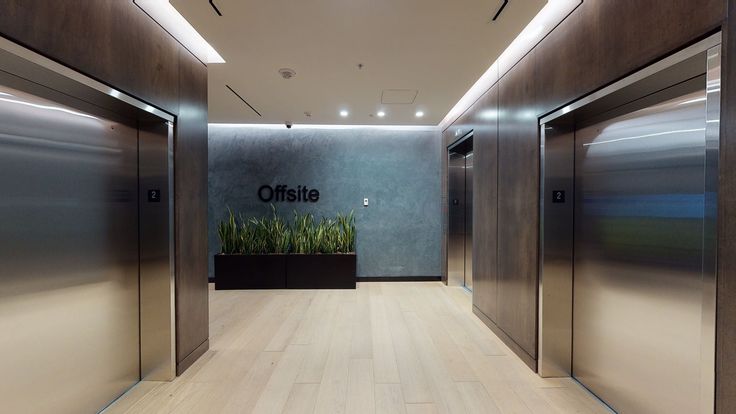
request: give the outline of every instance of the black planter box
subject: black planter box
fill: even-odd
[[[219,254],[214,257],[215,277],[215,290],[245,289],[286,289],[286,255],[277,254],[261,255],[229,255]]]
[[[287,287],[291,289],[356,289],[356,254],[291,254],[286,256],[287,277],[286,282]]]

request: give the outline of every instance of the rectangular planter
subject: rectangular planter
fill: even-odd
[[[289,289],[356,289],[356,254],[292,254],[286,256],[287,279],[286,284]]]
[[[286,255],[275,254],[263,255],[227,255],[219,254],[214,256],[215,276],[215,290],[240,289],[286,289]]]

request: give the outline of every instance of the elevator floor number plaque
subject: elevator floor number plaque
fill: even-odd
[[[554,190],[552,193],[552,202],[555,203],[565,203],[565,191],[558,190]]]
[[[148,202],[160,202],[161,200],[161,191],[157,189],[151,189],[149,190],[148,191]]]

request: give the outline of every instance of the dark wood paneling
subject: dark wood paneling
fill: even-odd
[[[724,0],[594,0],[585,0],[582,6],[581,21],[587,28],[580,53],[590,53],[595,50],[598,69],[598,79],[594,79],[591,86],[610,83],[674,51],[690,44],[719,28],[725,16]]]
[[[207,69],[130,0],[67,0],[59,1],[37,0],[0,0],[0,31],[2,35],[65,65],[177,116],[175,139],[176,187],[176,266],[177,352],[178,372],[182,371],[207,349],[208,326],[207,243]]]
[[[736,156],[736,71],[736,21],[731,18],[724,28],[724,37],[722,61],[722,75],[721,94],[722,98],[719,172],[719,204],[717,300],[716,307],[716,413],[721,414],[736,413],[736,345],[736,280],[736,213]],[[736,0],[728,0],[729,16],[736,16]]]
[[[707,0],[696,2],[680,0],[625,0],[619,1],[597,0],[585,0],[583,4],[575,10],[534,49],[537,54],[537,65],[538,103],[540,114],[549,113],[580,97],[615,81],[665,56],[694,42],[719,28],[724,15],[723,0]]]
[[[3,0],[0,16],[0,29],[3,35],[91,77],[115,87],[138,98],[175,114],[178,109],[178,53],[180,46],[173,38],[129,0],[68,0],[58,1],[36,0]]]
[[[500,110],[498,126],[498,300],[498,314],[497,325],[531,356],[536,359],[536,341],[538,273],[537,265],[538,249],[539,140],[534,77],[534,51],[519,62],[499,83],[499,104]]]
[[[498,257],[498,287],[494,294],[492,285],[476,284],[473,298],[498,297],[496,317],[486,313],[495,329],[504,331],[502,338],[516,351],[523,349],[522,359],[536,358],[538,231],[538,117],[562,107],[718,30],[726,16],[724,0],[706,0],[695,2],[687,0],[585,0],[528,55],[499,81],[498,172],[475,170],[474,179],[479,185],[476,191],[486,191],[498,181],[498,226],[484,225],[474,227],[474,235],[482,240],[484,234],[496,238]],[[445,132],[467,125],[467,118],[476,118],[484,106],[475,104]],[[719,301],[736,298],[736,283],[724,281],[720,278]],[[726,378],[736,379],[736,353],[725,363],[719,362],[719,369],[732,375]],[[719,380],[719,392],[736,397],[736,386],[724,385],[729,382]],[[736,314],[727,323],[719,315],[719,331],[736,325]],[[723,287],[723,283],[733,283],[732,291]],[[726,351],[719,349],[719,358]],[[733,185],[736,191],[736,176]]]
[[[523,349],[509,336],[489,318],[477,307],[473,305],[473,313],[487,326],[516,354],[517,354],[522,361],[533,370],[536,371],[537,367],[537,360],[533,358]]]
[[[207,144],[207,69],[188,52],[183,49],[180,55],[180,107],[176,125],[175,158],[176,230],[176,300],[177,352],[178,372],[186,369],[187,365],[181,363],[193,360],[191,353],[207,351],[202,346],[208,339],[209,318],[208,309],[208,278],[207,209],[208,183],[207,178],[208,153]]]
[[[498,142],[498,91],[495,86],[485,94],[474,106],[470,113],[474,114],[472,121],[473,134],[474,174],[483,177],[483,181],[473,180],[473,305],[492,320],[497,320],[497,240],[496,236],[497,216],[497,172],[498,164],[497,160]]]

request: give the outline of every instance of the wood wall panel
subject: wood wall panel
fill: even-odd
[[[498,124],[498,279],[498,314],[497,325],[531,356],[536,359],[537,264],[539,168],[539,145],[534,74],[534,51],[519,62],[499,83],[499,104],[501,108]]]
[[[208,346],[203,346],[208,338],[209,317],[208,308],[208,255],[207,222],[208,178],[207,117],[207,69],[187,51],[181,51],[180,56],[180,66],[181,98],[176,130],[175,155],[176,235],[176,302],[177,352],[178,372],[182,372],[206,350]]]
[[[498,295],[497,288],[497,245],[496,230],[498,217],[497,212],[497,174],[498,164],[497,160],[498,144],[498,90],[496,86],[485,94],[473,107],[473,118],[470,126],[474,131],[473,137],[474,161],[474,176],[479,173],[485,181],[473,180],[473,228],[481,228],[485,230],[477,234],[473,232],[473,305],[492,320],[496,320]]]
[[[522,347],[526,355],[520,355],[531,367],[537,351],[538,223],[539,175],[538,118],[564,106],[707,36],[720,28],[726,16],[726,0],[706,0],[695,2],[687,0],[584,0],[582,4],[576,9],[520,62],[499,80],[498,173],[476,169],[473,177],[479,186],[493,187],[498,181],[498,227],[475,224],[474,235],[496,237],[498,264],[498,282],[496,294],[489,285],[475,285],[474,304],[494,295],[498,297],[496,317],[486,314],[493,329],[501,329],[506,336],[502,336],[515,351]],[[736,384],[736,370],[730,362],[736,363],[736,351],[726,367],[719,364],[720,372],[729,372],[729,382],[719,379],[719,393],[728,394],[736,400]],[[476,104],[446,130],[451,135],[456,128],[465,128],[469,118],[475,118],[483,106]],[[736,298],[736,284],[719,276],[719,298]],[[736,332],[736,313],[728,323],[723,316],[719,317],[719,332],[727,327]],[[719,340],[718,359],[726,357],[725,343]],[[719,303],[719,313],[726,308]],[[734,61],[724,72],[736,65]]]
[[[176,116],[175,144],[176,182],[175,205],[176,223],[177,284],[176,291],[178,372],[183,371],[200,353],[207,349],[208,329],[207,300],[207,182],[207,69],[174,39],[130,0],[0,0],[0,34],[37,52]]]
[[[138,98],[175,114],[178,110],[178,56],[180,45],[166,32],[130,1],[116,0],[68,0],[58,1],[36,0],[3,0],[0,16],[0,30],[4,36],[76,70]]]
[[[736,413],[736,345],[736,280],[736,213],[736,151],[736,72],[736,20],[730,18],[724,28],[721,95],[722,99],[719,174],[718,252],[716,314],[716,413],[721,414]],[[728,0],[728,14],[736,17],[736,0]]]

